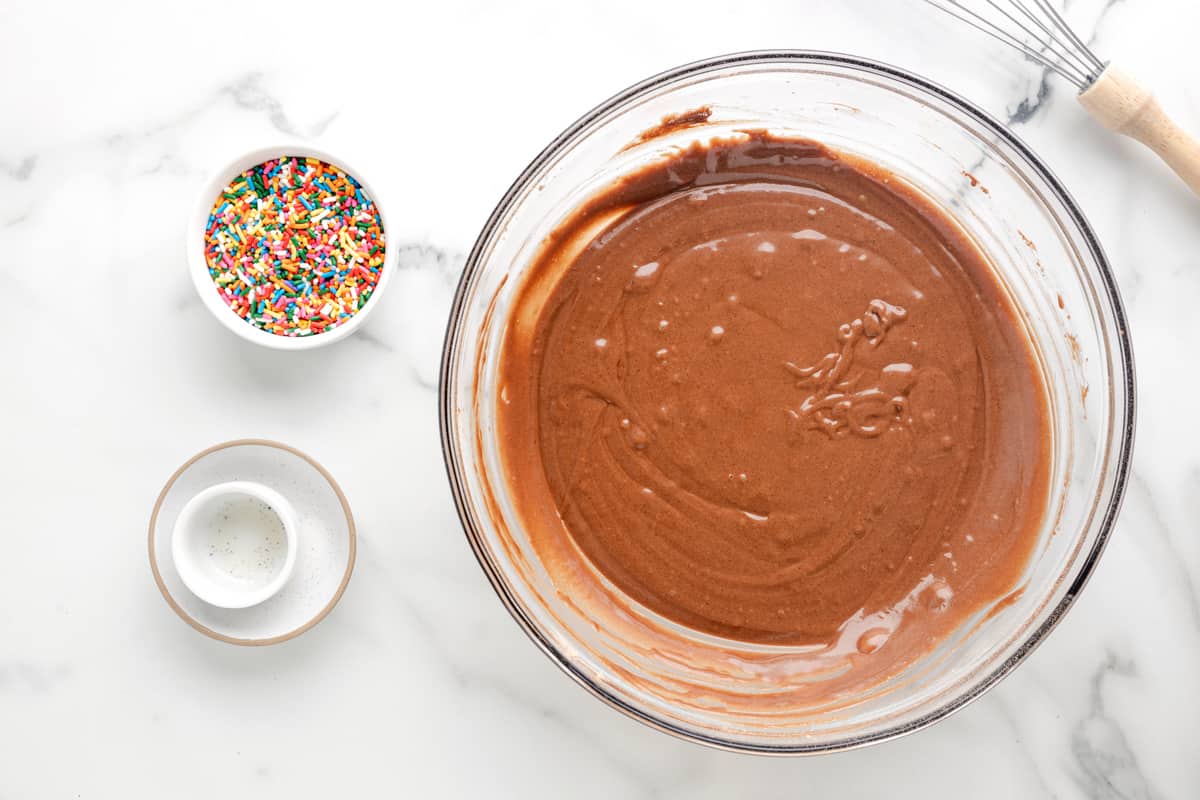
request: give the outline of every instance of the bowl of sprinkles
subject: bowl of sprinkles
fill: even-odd
[[[255,150],[235,160],[214,176],[201,198],[189,236],[189,267],[202,301],[227,328],[256,343],[280,349],[303,349],[330,344],[358,328],[377,304],[393,270],[386,240],[385,218],[377,197],[344,161],[308,147],[288,146]]]

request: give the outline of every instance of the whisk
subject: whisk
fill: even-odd
[[[1126,73],[1100,60],[1047,0],[979,0],[973,3],[954,0],[925,0],[929,4],[1012,47],[1071,83],[1078,89],[1078,101],[1094,118],[1107,128],[1135,139],[1154,151],[1196,194],[1200,195],[1200,143],[1175,123],[1162,108],[1151,92]]]

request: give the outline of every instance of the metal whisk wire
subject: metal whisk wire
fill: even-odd
[[[1134,139],[1152,150],[1200,197],[1200,142],[1177,124],[1162,107],[1149,89],[1119,68],[1102,62],[1073,30],[1049,0],[924,0],[931,6],[1000,41],[1074,84],[1079,91],[1077,99],[1082,107],[1106,128]]]
[[[1018,50],[1034,61],[1062,76],[1082,91],[1092,84],[1103,70],[1105,66],[1071,28],[1048,0],[982,0],[998,17],[989,17],[986,13],[958,0],[925,0],[929,5]]]

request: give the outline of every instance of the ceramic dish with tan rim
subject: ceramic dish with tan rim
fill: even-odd
[[[156,582],[168,605],[187,623],[205,635],[232,644],[254,646],[275,644],[299,636],[325,618],[341,598],[352,574],[356,552],[356,528],[348,500],[331,474],[313,458],[290,446],[270,440],[244,439],[218,444],[195,455],[171,475],[156,500],[150,520],[148,542],[150,564]],[[295,508],[298,528],[296,562],[292,576],[278,593],[259,605],[241,609],[220,608],[204,602],[187,589],[176,570],[171,554],[171,538],[175,520],[189,499],[210,486],[233,480],[254,481],[269,486],[285,496]]]

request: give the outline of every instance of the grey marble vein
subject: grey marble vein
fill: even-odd
[[[1095,45],[1099,38],[1101,27],[1112,9],[1118,5],[1122,4],[1126,0],[1105,0],[1105,2],[1094,18],[1090,27],[1083,31],[1076,30],[1081,36],[1090,49]],[[1101,58],[1101,61],[1105,61],[1098,52],[1096,55]]]
[[[38,158],[36,154],[31,154],[14,163],[4,161],[0,161],[0,173],[15,181],[21,182],[28,181],[32,175],[36,166]]]
[[[1072,728],[1071,751],[1077,771],[1075,778],[1088,797],[1097,800],[1155,800],[1160,796],[1143,772],[1119,722],[1106,711],[1103,694],[1104,684],[1109,676],[1134,677],[1136,672],[1132,661],[1121,659],[1110,652],[1091,677],[1088,715]]]
[[[285,111],[282,103],[262,85],[262,73],[250,72],[221,89],[221,93],[230,97],[237,106],[246,110],[265,113],[271,124],[279,131],[288,135],[319,136],[337,117],[341,110],[335,110],[311,125],[302,128],[297,125]]]
[[[998,709],[1000,715],[1014,736],[1016,746],[1022,760],[1036,779],[1042,795],[1049,798],[1059,797],[1051,788],[1041,767],[1023,740],[1023,733],[1018,716],[1009,706],[1005,696],[998,693],[991,697],[991,705]]]
[[[1159,562],[1164,570],[1170,572],[1173,580],[1182,590],[1189,617],[1193,626],[1200,630],[1200,598],[1191,572],[1173,540],[1170,529],[1155,499],[1149,484],[1138,469],[1131,470],[1127,492],[1126,503],[1130,505],[1137,505],[1151,524],[1141,530],[1151,533],[1165,551],[1164,556]],[[1127,535],[1136,532],[1127,530]]]
[[[153,164],[138,171],[138,175],[143,176],[169,174],[185,174],[186,170],[178,157],[174,154],[169,152],[161,155],[157,158]]]
[[[414,365],[410,365],[409,372],[413,381],[417,386],[426,391],[435,392],[439,391],[439,383],[435,380],[432,381],[423,375],[419,369]]]
[[[1045,106],[1052,96],[1053,92],[1052,82],[1053,72],[1048,68],[1043,68],[1036,91],[1032,97],[1027,96],[1018,103],[1015,109],[1008,113],[1007,121],[1009,125],[1019,125],[1027,123]]]
[[[461,690],[487,692],[509,704],[521,714],[532,715],[552,724],[562,732],[579,740],[617,775],[624,777],[638,789],[636,797],[654,800],[662,796],[662,789],[656,781],[661,775],[648,775],[613,752],[608,742],[593,737],[586,727],[578,724],[562,709],[545,701],[542,696],[501,678],[496,671],[486,668],[472,669],[473,660],[457,658],[451,647],[445,642],[442,632],[427,617],[420,607],[399,588],[403,583],[393,581],[388,584],[396,588],[391,593],[391,598],[399,610],[421,631],[422,640],[446,673]]]
[[[374,348],[390,354],[395,352],[395,348],[390,344],[372,333],[369,326],[364,326],[353,336],[345,341],[353,342],[357,340]]]
[[[1043,67],[1036,91],[1032,97],[1024,97],[1009,114],[1008,121],[1010,125],[1023,124],[1031,120],[1048,102],[1054,94],[1055,88],[1053,83],[1054,71]],[[1097,39],[1099,28],[1110,10],[1125,0],[1106,0],[1105,4],[1093,18],[1090,25],[1081,28],[1077,25],[1072,26],[1090,48]],[[1071,2],[1064,2],[1063,7],[1064,12],[1070,8]]]
[[[151,138],[177,129],[196,120],[226,98],[230,99],[237,108],[257,113],[265,113],[273,126],[285,133],[296,133],[296,129],[284,109],[283,104],[262,86],[262,74],[258,72],[249,72],[204,97],[184,110],[164,119],[159,119],[135,131],[120,130],[103,137],[108,146],[132,140]],[[325,122],[314,135],[322,133],[329,122]],[[336,115],[335,111],[330,117],[330,122]]]
[[[71,666],[65,664],[49,665],[39,664],[27,661],[0,663],[0,691],[15,691],[21,689],[41,694],[51,691],[61,682],[70,678],[72,674]]]
[[[282,133],[292,136],[313,137],[321,135],[340,114],[340,109],[333,110],[310,125],[302,126],[294,121],[282,102],[263,85],[263,73],[251,70],[184,109],[165,118],[160,118],[133,129],[122,128],[67,144],[65,149],[74,150],[95,146],[97,142],[107,150],[122,146],[132,148],[142,142],[176,130],[185,125],[193,123],[223,100],[228,99],[239,109],[265,115],[272,126]],[[15,160],[0,159],[0,177],[7,177],[19,182],[30,180],[40,160],[47,154],[43,152],[30,154]],[[174,174],[183,174],[178,156],[167,152],[143,174],[153,174],[167,169]]]
[[[9,228],[14,227],[26,221],[32,214],[32,208],[29,208],[15,216],[9,218],[0,223],[0,228]]]
[[[1106,14],[1114,7],[1125,2],[1125,0],[1106,0],[1097,18],[1097,26],[1102,21]]]
[[[465,263],[466,256],[461,252],[444,248],[425,242],[402,242],[396,242],[398,248],[397,265],[399,269],[430,270],[437,272],[445,279],[456,283]]]

